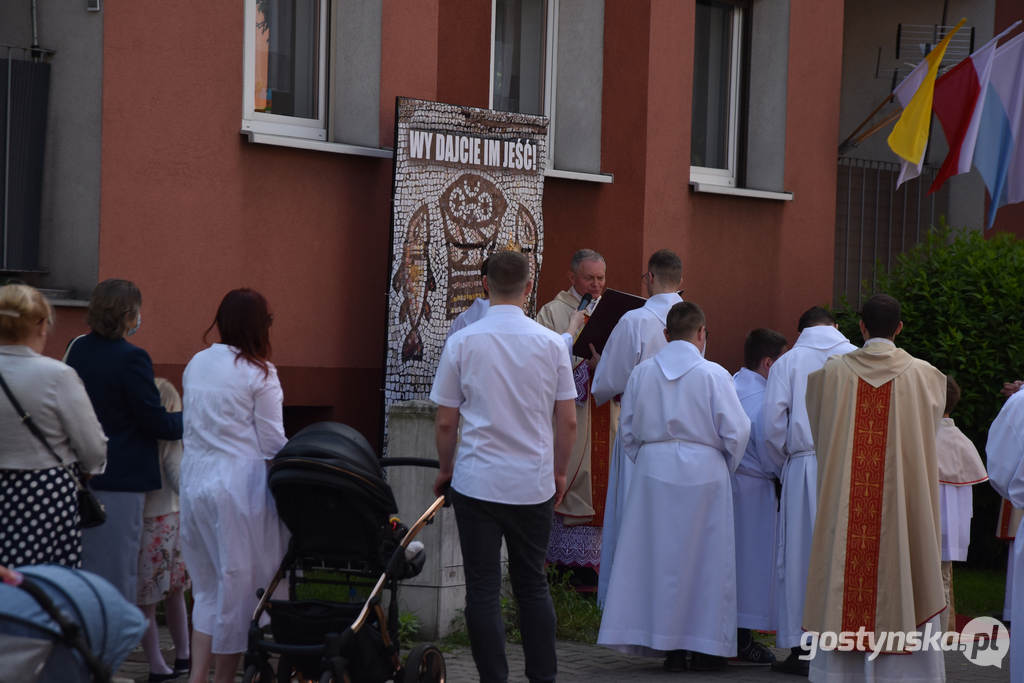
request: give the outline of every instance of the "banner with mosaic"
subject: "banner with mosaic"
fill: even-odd
[[[388,325],[385,388],[385,413],[393,402],[427,398],[450,324],[482,294],[480,269],[485,258],[496,250],[517,249],[529,256],[535,288],[542,261],[543,231],[542,204],[548,121],[546,117],[457,106],[407,98],[397,98],[388,309]],[[536,301],[531,297],[527,314],[534,316]]]

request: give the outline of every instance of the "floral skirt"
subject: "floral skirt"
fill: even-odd
[[[181,553],[179,537],[180,516],[177,511],[160,516],[144,518],[142,538],[139,557],[137,604],[142,605],[156,604],[165,598],[168,593],[175,590],[188,588],[189,581]]]
[[[57,564],[75,568],[81,567],[82,548],[76,485],[73,476],[63,467],[56,467],[38,470],[0,470],[0,564],[10,567],[37,564]]]

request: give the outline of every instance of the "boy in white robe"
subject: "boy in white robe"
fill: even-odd
[[[780,472],[764,455],[759,432],[765,385],[770,368],[787,347],[785,336],[772,330],[760,328],[749,332],[744,345],[744,366],[733,377],[738,397],[751,422],[751,436],[739,466],[732,476],[736,543],[738,622],[738,656],[741,660],[761,664],[775,662],[774,653],[753,639],[751,629],[774,630],[774,557],[778,502],[775,483]]]
[[[942,575],[946,598],[946,608],[942,622],[946,631],[956,630],[955,607],[953,599],[952,561],[966,561],[970,537],[970,528],[973,511],[972,486],[988,479],[983,463],[973,443],[956,427],[950,414],[960,399],[961,393],[960,387],[952,377],[947,375],[947,393],[944,414],[936,433],[936,453],[938,464],[941,513],[942,561]]]
[[[1018,391],[1009,398],[990,427],[986,447],[988,472],[991,484],[1001,496],[1008,499],[1015,508],[1024,507],[1024,392]],[[1021,621],[1014,615],[1019,615],[1024,608],[1024,582],[1024,543],[1014,541],[1012,563],[1015,588],[1011,597],[1011,615],[1014,622]],[[1015,683],[1024,682],[1024,629],[1017,628],[1010,631],[1010,678]],[[1019,527],[1015,535],[1020,535]]]
[[[784,661],[772,665],[775,670],[807,676],[807,662],[799,659],[805,591],[817,501],[817,466],[805,400],[807,376],[822,367],[830,356],[847,353],[857,348],[837,329],[834,317],[822,307],[813,307],[803,313],[798,324],[799,336],[793,347],[781,356],[771,369],[767,381],[762,419],[765,454],[780,469],[782,486],[776,548],[776,645],[781,648],[791,648],[791,655]]]
[[[639,364],[630,376],[623,398],[619,437],[622,452],[635,465],[621,520],[619,547],[611,571],[598,643],[623,652],[642,654],[669,653],[664,666],[670,670],[720,668],[736,651],[736,563],[730,474],[740,462],[749,437],[750,421],[739,402],[730,374],[720,366],[702,358],[708,336],[703,312],[690,302],[674,305],[667,315],[666,345],[655,357]],[[693,651],[688,666],[685,650]]]
[[[652,254],[648,261],[648,269],[641,278],[649,298],[644,306],[624,314],[611,332],[595,369],[592,391],[597,406],[622,395],[631,372],[639,363],[652,357],[666,345],[664,333],[667,315],[672,306],[683,301],[678,293],[682,282],[682,264],[680,258],[671,250],[661,249]],[[619,451],[618,440],[614,432],[616,411],[611,412],[613,424],[613,446],[609,461],[609,469],[602,534],[600,570],[598,580],[598,603],[604,605],[615,550],[625,493],[628,489],[632,465]]]

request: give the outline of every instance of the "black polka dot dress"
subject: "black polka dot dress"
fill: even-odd
[[[10,567],[38,564],[58,564],[78,569],[81,565],[81,533],[78,527],[79,515],[75,480],[63,466],[38,470],[0,470],[0,564]]]

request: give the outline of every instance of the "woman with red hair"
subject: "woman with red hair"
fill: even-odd
[[[216,325],[221,341],[194,355],[184,372],[184,453],[181,470],[181,535],[183,555],[192,580],[194,596],[191,682],[205,682],[212,663],[216,682],[233,682],[240,655],[245,650],[248,625],[257,602],[256,589],[268,585],[285,551],[287,537],[266,484],[266,464],[286,442],[282,419],[283,393],[270,357],[269,329],[273,320],[264,297],[252,289],[235,289],[225,296],[203,341]]]

